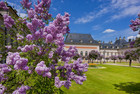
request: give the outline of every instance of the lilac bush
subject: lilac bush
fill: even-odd
[[[131,67],[132,60],[136,60],[137,58],[138,56],[139,58],[138,52],[137,54],[136,50],[126,50],[124,54],[125,55],[125,59],[129,60],[129,66]]]
[[[113,55],[109,57],[113,60],[114,60],[114,64],[116,59],[117,61],[117,56]]]
[[[117,57],[120,61],[121,64],[121,60],[125,59],[124,58],[124,56],[120,55],[117,56]]]
[[[100,54],[98,51],[92,50],[93,51],[89,52],[88,58],[92,60],[93,63],[93,60],[96,60]]]
[[[84,72],[86,72],[88,67],[88,63],[82,63],[82,59],[80,57],[76,60],[72,62],[71,59],[76,55],[77,51],[76,47],[72,47],[72,46],[67,50],[64,49],[65,45],[64,44],[64,36],[69,33],[69,16],[71,16],[67,13],[65,13],[63,17],[61,14],[58,14],[55,19],[53,19],[51,14],[49,14],[49,7],[50,9],[51,0],[38,0],[37,2],[37,6],[35,2],[34,8],[31,8],[32,4],[29,0],[22,0],[21,3],[28,15],[28,17],[22,18],[21,17],[17,18],[17,19],[8,15],[7,14],[3,15],[4,19],[4,26],[10,30],[11,36],[14,40],[13,42],[19,44],[17,45],[10,45],[10,49],[8,45],[2,47],[6,49],[5,53],[6,57],[6,63],[0,65],[0,85],[1,89],[0,94],[6,93],[15,94],[27,94],[25,93],[34,94],[46,94],[62,93],[61,87],[63,86],[67,88],[68,90],[71,85],[73,79],[76,83],[81,85],[86,79]],[[8,9],[5,3],[1,1],[0,4],[0,8]]]

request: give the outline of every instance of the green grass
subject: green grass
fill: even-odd
[[[127,94],[140,94],[140,68],[124,67],[120,66],[106,65],[100,65],[107,68],[103,69],[93,69],[89,68],[88,72],[86,72],[87,77],[87,81],[84,82],[83,85],[79,85],[74,82],[73,81],[71,88],[67,90],[66,88],[62,87],[62,88],[65,92],[65,94]]]

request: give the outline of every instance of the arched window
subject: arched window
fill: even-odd
[[[82,52],[81,50],[80,55],[83,56],[83,51]]]
[[[89,55],[88,54],[87,50],[85,53],[85,56]]]

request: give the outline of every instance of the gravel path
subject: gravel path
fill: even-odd
[[[129,67],[129,65],[116,64],[112,63],[105,63],[103,64],[109,65],[113,65],[122,66]],[[132,66],[130,67],[140,68],[140,66]]]

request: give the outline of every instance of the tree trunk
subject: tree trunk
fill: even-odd
[[[101,61],[100,59],[100,63],[101,65]]]
[[[115,64],[115,59],[114,62]]]
[[[120,62],[121,64],[121,59]]]
[[[129,67],[131,67],[132,60],[130,58],[129,63]]]
[[[93,64],[93,60],[92,58],[92,62]]]

